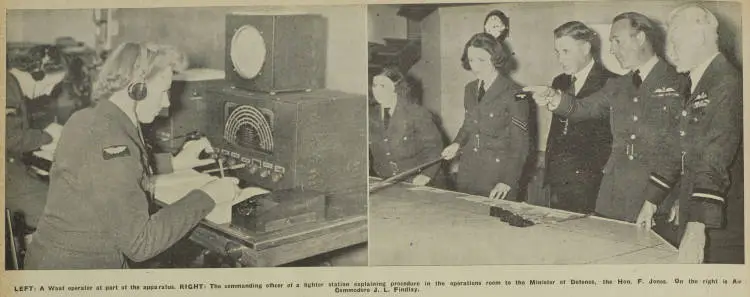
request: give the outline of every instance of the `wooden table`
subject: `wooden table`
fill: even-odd
[[[506,264],[640,264],[675,263],[677,250],[652,231],[639,230],[635,225],[591,216],[587,217],[577,214],[510,201],[495,201],[482,197],[406,184],[396,184],[370,194],[369,202],[370,218],[368,249],[370,265],[461,265]],[[539,223],[528,227],[514,227],[498,218],[489,216],[489,208],[493,205],[543,217]]]
[[[203,220],[189,236],[190,240],[213,252],[232,258],[244,266],[277,266],[338,250],[344,248],[367,242],[367,215],[359,215],[322,222],[309,225],[295,227],[281,231],[264,234],[255,234],[234,227],[229,224],[219,225]]]
[[[340,211],[340,205],[334,205],[329,201],[326,205],[326,220],[297,225],[271,232],[260,233],[230,224],[231,204],[217,204],[213,212],[221,215],[213,217],[209,214],[207,219],[203,219],[189,236],[190,240],[210,251],[230,258],[243,266],[277,266],[319,255],[362,243],[367,242],[367,217],[365,211],[366,192],[363,186],[361,193],[351,193],[351,198],[359,198],[363,205],[361,213],[344,212]],[[180,199],[193,187],[192,183],[206,183],[213,177],[193,171],[184,171],[158,176],[155,180],[156,184],[155,199],[162,206]]]

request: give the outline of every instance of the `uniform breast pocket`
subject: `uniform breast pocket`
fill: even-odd
[[[497,110],[493,111],[488,111],[482,112],[479,125],[479,130],[481,134],[489,136],[495,138],[501,138],[506,136],[508,132],[507,131],[511,123],[511,117],[510,113],[506,110]]]
[[[704,117],[705,117],[707,108],[709,108],[701,101],[692,104],[690,109],[689,118],[690,122],[693,123],[701,122]]]
[[[391,146],[396,155],[401,158],[406,158],[411,157],[417,154],[421,145],[413,128],[411,125],[407,125],[397,133],[392,134],[391,137],[392,141]]]
[[[678,114],[679,107],[665,100],[661,100],[649,109],[649,113],[647,119],[645,118],[642,120],[648,120],[652,122],[657,127],[667,127],[676,120],[679,120],[679,112]],[[635,115],[633,119],[635,121],[639,120]],[[647,115],[643,115],[644,117]]]

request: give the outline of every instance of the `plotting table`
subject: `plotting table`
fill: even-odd
[[[515,202],[491,200],[487,198],[407,184],[396,184],[370,194],[369,203],[369,265],[468,265],[511,264],[643,264],[672,263],[676,260],[677,250],[654,232],[641,230],[632,224],[591,216],[587,217],[577,214]],[[488,216],[492,205],[538,218],[538,223],[528,227],[513,227],[499,218]]]

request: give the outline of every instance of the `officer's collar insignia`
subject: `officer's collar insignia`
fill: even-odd
[[[680,94],[674,89],[670,87],[663,87],[659,88],[656,88],[653,92],[655,96],[660,97],[673,97],[680,96]]]
[[[105,147],[102,151],[103,156],[104,160],[107,160],[120,157],[129,156],[130,156],[130,152],[127,145],[115,145],[113,146]]]

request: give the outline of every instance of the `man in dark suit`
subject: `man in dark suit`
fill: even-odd
[[[669,17],[668,56],[679,72],[688,72],[691,84],[689,95],[684,102],[679,127],[671,132],[679,136],[673,146],[664,152],[676,166],[657,167],[649,177],[652,187],[637,222],[647,228],[651,227],[653,215],[658,204],[670,191],[676,194],[672,220],[680,226],[679,260],[683,263],[744,263],[744,225],[742,134],[742,81],[739,73],[718,50],[718,21],[711,12],[699,6],[689,5],[675,9]]]
[[[614,17],[610,35],[611,51],[618,60],[622,68],[629,69],[631,73],[609,80],[603,88],[582,100],[576,100],[573,96],[548,87],[526,87],[526,91],[532,92],[536,103],[573,121],[589,119],[601,119],[609,116],[613,141],[611,154],[603,170],[603,176],[597,197],[595,212],[601,216],[634,223],[645,200],[644,193],[648,185],[648,177],[651,171],[660,166],[669,166],[668,157],[663,154],[674,136],[671,132],[676,124],[681,107],[685,82],[673,67],[656,55],[659,50],[660,41],[657,27],[651,20],[639,13],[629,12]]]
[[[564,116],[555,114],[553,115],[547,140],[545,184],[550,187],[551,197],[550,206],[576,212],[589,213],[594,211],[597,194],[602,177],[602,169],[610,154],[612,138],[610,131],[608,116],[575,122]],[[571,95],[576,100],[586,100],[585,98],[603,87],[608,79],[615,76],[598,61],[600,46],[599,36],[591,29],[581,22],[573,21],[564,24],[554,30],[556,54],[564,72],[553,79],[552,88],[556,89]]]

